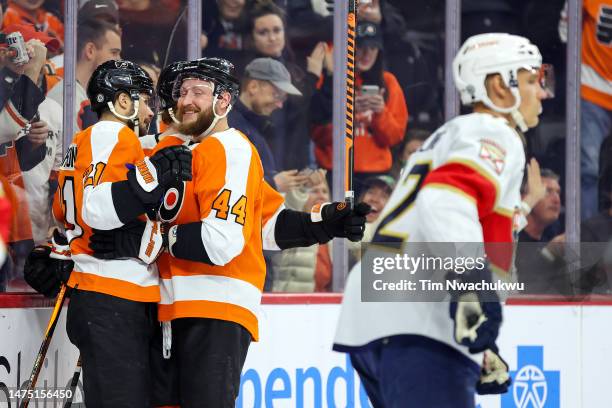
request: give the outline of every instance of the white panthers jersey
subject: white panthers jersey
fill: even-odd
[[[525,162],[524,148],[521,136],[503,119],[484,113],[475,113],[457,117],[438,129],[408,161],[393,192],[380,217],[381,220],[373,242],[403,242],[407,248],[411,242],[465,242],[486,244],[496,242],[512,243],[520,200],[520,190]],[[357,264],[348,276],[334,348],[341,351],[364,347],[373,342],[394,335],[409,334],[426,336],[455,347],[480,364],[482,356],[469,354],[467,348],[457,345],[453,338],[453,323],[449,315],[449,302],[361,302],[361,265]],[[491,268],[504,271],[511,271],[512,257],[507,251],[486,251]]]
[[[46,122],[49,130],[47,138],[45,142],[46,152],[44,160],[28,171],[22,172],[29,206],[29,213],[32,224],[33,239],[36,245],[43,244],[48,240],[48,231],[52,224],[51,209],[50,179],[53,171],[59,170],[63,155],[62,124],[62,108],[53,100],[46,98],[39,106],[40,119]]]

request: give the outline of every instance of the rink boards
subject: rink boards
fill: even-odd
[[[499,340],[499,346],[512,371],[514,385],[508,394],[476,399],[482,408],[571,408],[612,407],[612,391],[609,386],[609,369],[612,365],[612,302],[564,303],[517,301],[505,307],[505,321]],[[241,392],[237,407],[365,407],[369,405],[356,374],[345,355],[330,350],[339,309],[339,296],[272,295],[265,298],[260,320],[261,341],[251,345],[242,377]],[[50,314],[50,308],[26,307],[28,302],[14,303],[9,305],[0,303],[0,407],[8,406],[5,395],[27,379]],[[69,342],[65,333],[65,309],[49,350],[38,384],[42,388],[64,388],[71,378],[78,353]],[[31,304],[41,306],[35,297]],[[10,406],[16,406],[13,398]],[[46,406],[54,406],[50,400]]]

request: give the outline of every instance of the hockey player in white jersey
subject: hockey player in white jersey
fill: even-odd
[[[421,243],[483,243],[485,250],[490,243],[511,243],[515,226],[514,215],[520,204],[520,188],[525,162],[525,156],[522,132],[537,125],[542,108],[541,101],[551,95],[543,86],[543,80],[550,71],[543,63],[539,50],[525,38],[508,34],[492,33],[470,37],[462,46],[453,62],[454,78],[464,104],[473,107],[473,113],[452,119],[436,131],[409,160],[395,189],[381,215],[382,219],[374,239],[375,243],[402,242],[406,249]],[[362,283],[373,270],[364,262],[353,269],[348,278],[334,344],[334,350],[348,352],[374,407],[474,408],[474,393],[504,393],[509,386],[508,367],[499,355],[495,343],[502,317],[501,305],[494,292],[485,302],[480,292],[444,293],[445,300],[437,302],[410,301],[408,292],[404,302],[362,302]],[[466,280],[494,275],[510,269],[512,258],[507,251],[487,251],[487,267],[477,274],[469,270],[460,276]]]

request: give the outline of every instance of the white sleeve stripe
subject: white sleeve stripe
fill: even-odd
[[[263,227],[262,231],[263,249],[266,250],[282,250],[277,244],[275,238],[275,227],[278,216],[285,208],[285,206],[283,203],[277,210],[274,214],[266,223]]]
[[[231,213],[231,208],[242,196],[246,196],[246,191],[252,156],[252,149],[249,143],[235,131],[231,130],[210,136],[215,138],[223,145],[226,163],[225,184],[217,193],[218,194],[225,189],[231,191],[228,205],[229,209],[226,219],[217,218],[217,210],[212,210],[207,217],[202,220],[202,236],[203,244],[212,262],[217,265],[225,265],[242,252],[245,242],[242,225],[236,221],[236,215]],[[253,215],[246,213],[248,217]]]
[[[91,131],[91,146],[92,164],[95,164],[99,162],[107,163],[112,152],[118,142],[120,129],[125,126],[119,122],[103,121],[94,125]]]
[[[123,226],[123,223],[119,220],[112,197],[111,183],[105,182],[93,187],[91,186],[85,187],[83,193],[82,216],[83,221],[92,228],[106,230],[117,228]],[[100,162],[107,163],[112,152],[118,142],[120,129],[125,125],[117,122],[103,121],[93,126],[90,137],[92,165]]]
[[[104,230],[108,230],[120,227],[124,225],[119,219],[115,209],[115,205],[112,198],[112,192],[111,187],[112,183],[106,182],[93,187],[91,186],[86,187],[83,192],[82,218],[85,223],[92,228]]]

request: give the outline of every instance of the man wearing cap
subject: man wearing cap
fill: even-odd
[[[371,242],[375,232],[380,222],[379,216],[389,199],[396,183],[395,179],[389,175],[377,175],[369,178],[365,180],[360,190],[364,192],[360,193],[359,201],[368,204],[372,210],[366,216],[366,221],[363,239],[359,242],[347,242],[348,245],[351,265],[353,265],[361,259],[362,249],[362,242],[365,243]]]
[[[264,178],[281,192],[286,192],[292,188],[298,187],[305,177],[298,175],[297,169],[279,172],[268,142],[273,138],[273,125],[269,118],[273,112],[283,107],[288,95],[301,96],[301,92],[292,84],[290,74],[282,63],[272,58],[257,58],[247,65],[241,85],[241,93],[238,101],[229,115],[229,125],[247,135],[259,152],[264,169]]]

